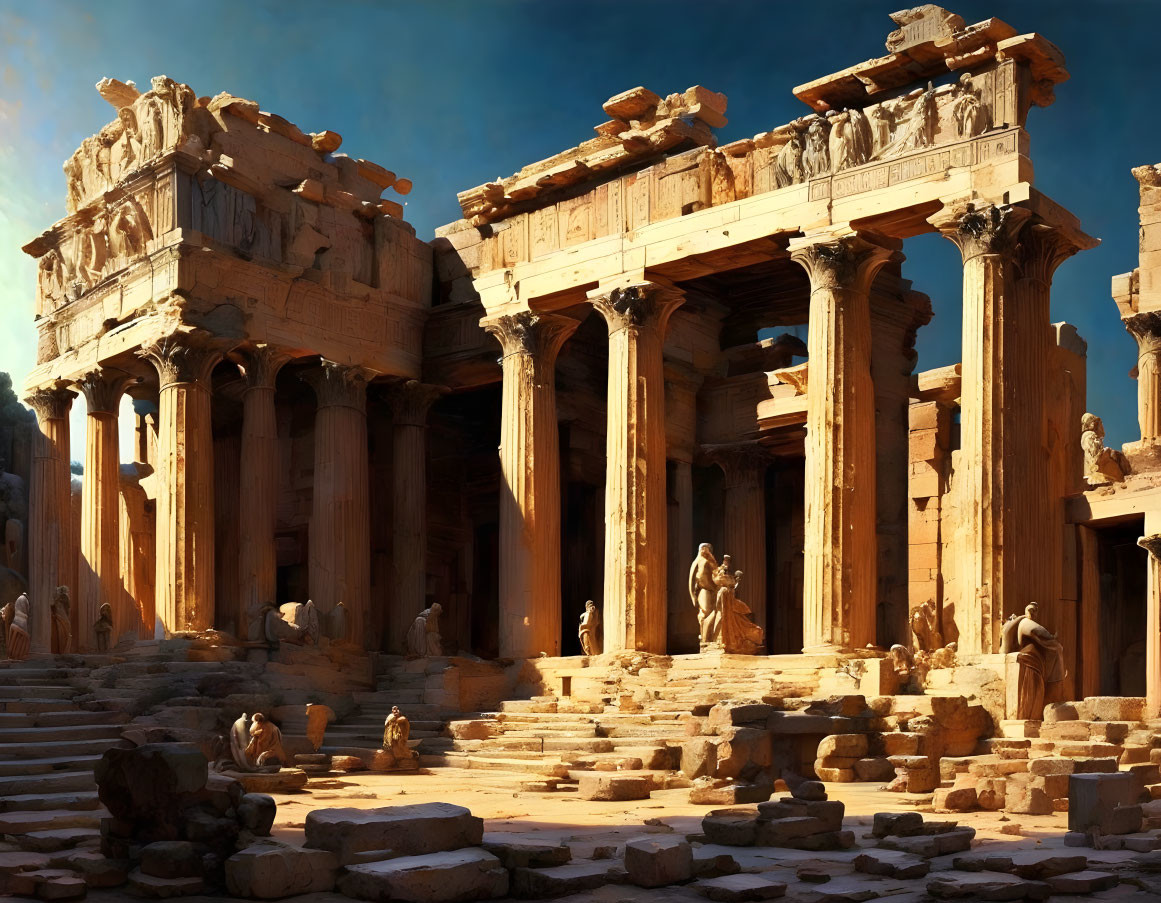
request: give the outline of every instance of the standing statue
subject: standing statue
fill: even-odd
[[[938,124],[938,109],[936,104],[934,87],[929,83],[926,90],[918,89],[908,96],[913,99],[905,119],[898,125],[891,144],[886,150],[888,155],[895,156],[928,147],[934,142],[936,128]]]
[[[803,167],[807,178],[813,178],[827,174],[830,170],[831,166],[828,147],[827,124],[823,118],[815,118],[807,129],[803,159]]]
[[[52,628],[51,633],[51,651],[55,654],[66,654],[72,651],[70,604],[69,590],[67,586],[58,586],[51,607]]]
[[[697,556],[691,564],[688,584],[691,601],[697,610],[700,638],[700,645],[703,651],[708,647],[720,642],[720,616],[716,604],[717,590],[714,580],[714,574],[718,564],[714,556],[711,544],[704,542],[700,544]]]
[[[720,566],[713,572],[713,581],[717,588],[716,607],[719,619],[721,641],[726,653],[750,655],[758,654],[765,646],[764,629],[752,622],[752,612],[749,606],[737,597],[736,591],[743,575],[741,571],[731,571],[731,555],[723,555]]]
[[[1002,653],[1016,653],[1019,667],[1017,707],[1016,718],[1022,720],[1042,720],[1048,685],[1060,683],[1067,675],[1064,664],[1062,647],[1056,637],[1036,621],[1039,603],[1033,602],[1026,607],[1024,616],[1013,614],[1003,626]]]
[[[879,159],[886,151],[891,143],[895,127],[895,106],[889,102],[884,101],[870,108],[870,119],[869,123],[872,136],[872,159]]]
[[[439,629],[439,617],[442,612],[442,607],[437,603],[433,603],[430,607],[422,611],[417,617],[408,631],[406,638],[407,652],[413,656],[426,657],[442,656],[442,644]]]
[[[1085,471],[1086,481],[1091,485],[1103,485],[1109,482],[1122,482],[1131,471],[1129,463],[1121,451],[1105,447],[1104,442],[1105,431],[1101,417],[1091,413],[1085,413],[1082,418],[1081,431],[1081,444],[1085,458]]]
[[[99,616],[94,625],[96,639],[97,652],[108,652],[112,645],[111,637],[114,627],[112,610],[109,602],[104,602],[99,608]]]
[[[583,653],[590,656],[600,654],[602,647],[602,638],[599,631],[600,623],[599,613],[595,604],[592,600],[587,600],[584,612],[581,616],[578,634]]]
[[[256,766],[275,766],[280,767],[287,762],[288,758],[282,746],[282,738],[280,729],[260,713],[255,713],[249,732],[250,741],[245,750],[246,760]]]
[[[990,116],[987,106],[983,103],[980,92],[969,73],[964,73],[960,78],[956,89],[958,95],[952,105],[951,110],[959,138],[974,138],[986,132],[990,126]]]
[[[13,661],[22,661],[27,659],[30,651],[30,606],[27,594],[22,593],[15,601],[5,606],[4,620],[7,627],[7,644],[8,658]]]
[[[393,706],[390,714],[384,721],[383,748],[391,752],[397,762],[418,758],[418,754],[410,748],[408,743],[410,731],[409,721],[401,712],[398,706]]]
[[[246,755],[246,750],[249,743],[249,717],[248,713],[244,713],[231,725],[229,736],[229,744],[232,766],[236,770],[244,772],[252,771],[253,767]]]

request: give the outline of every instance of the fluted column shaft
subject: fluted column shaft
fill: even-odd
[[[1138,544],[1148,551],[1146,603],[1145,669],[1146,673],[1146,706],[1145,719],[1161,718],[1161,534],[1152,534],[1138,540]]]
[[[246,609],[255,602],[276,601],[276,565],[275,534],[280,468],[275,402],[275,382],[279,371],[290,357],[268,346],[260,346],[239,354],[238,365],[245,379],[240,459],[239,554],[239,588],[238,609],[234,616],[239,629],[247,622]]]
[[[668,525],[668,568],[667,591],[668,602],[667,625],[667,651],[672,654],[697,651],[699,647],[697,616],[690,599],[687,584],[688,562],[684,559],[693,557],[688,550],[696,547],[693,531],[693,486],[691,461],[676,457],[672,462],[672,482],[669,488]]]
[[[76,394],[63,388],[47,388],[35,391],[25,400],[36,412],[38,427],[34,440],[30,487],[29,540],[30,595],[32,603],[30,614],[30,651],[47,655],[51,646],[51,603],[66,563],[76,555],[72,540],[69,411]]]
[[[808,335],[809,369],[805,455],[804,616],[804,650],[861,648],[875,640],[877,581],[875,401],[870,362],[871,338],[869,290],[877,271],[892,255],[892,250],[855,234],[804,239],[791,244],[791,257],[807,271],[811,284]]]
[[[309,595],[321,612],[327,614],[341,601],[347,607],[350,621],[349,640],[358,646],[366,643],[370,590],[370,533],[366,407],[366,385],[371,372],[324,361],[320,367],[303,375],[314,389],[318,403],[314,431],[314,465],[312,510],[309,538]]]
[[[191,343],[179,336],[143,348],[141,354],[157,368],[160,380],[157,447],[156,553],[155,572],[156,615],[161,619],[167,633],[211,629],[215,615],[215,546],[213,481],[214,461],[211,415],[211,371],[221,356],[220,350]]]
[[[766,582],[766,540],[765,475],[767,460],[761,449],[751,446],[717,447],[710,455],[722,469],[725,477],[724,543],[719,552],[731,555],[733,567],[744,572],[737,596],[751,606],[755,622],[765,630],[767,613]]]
[[[609,334],[605,519],[604,651],[634,650],[661,653],[666,652],[667,615],[667,534],[665,393],[662,351],[669,318],[685,298],[670,285],[643,283],[589,294],[591,301],[607,322]]]
[[[111,642],[136,623],[134,613],[127,610],[127,599],[122,589],[119,555],[120,528],[118,411],[122,394],[129,381],[124,373],[94,370],[77,383],[87,403],[86,436],[82,498],[79,571],[74,605],[78,607],[77,626],[73,642],[77,651],[83,652],[96,650],[95,626],[101,604],[109,602],[114,626]]]
[[[1138,400],[1138,412],[1141,440],[1147,442],[1161,440],[1161,312],[1148,312],[1131,316],[1124,320],[1127,329],[1137,342],[1139,351],[1137,366]]]
[[[426,551],[427,543],[426,442],[427,416],[430,406],[445,390],[441,387],[423,384],[414,379],[392,386],[388,397],[394,413],[393,450],[393,542],[394,596],[387,619],[387,650],[397,654],[405,651],[406,633],[416,617],[426,606]]]
[[[555,362],[560,349],[579,324],[574,320],[554,315],[523,312],[487,320],[482,325],[502,343],[503,388],[499,455],[503,480],[500,499],[500,602],[499,647],[501,657],[534,657],[543,652],[555,657],[561,653],[561,617],[560,453],[555,391]]]

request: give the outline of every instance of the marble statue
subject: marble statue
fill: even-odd
[[[600,618],[598,610],[594,602],[590,599],[586,604],[585,610],[580,619],[578,634],[584,655],[600,655],[602,647],[602,636],[600,632]]]
[[[104,602],[99,608],[99,615],[97,620],[94,624],[94,630],[96,638],[97,652],[107,652],[111,647],[111,637],[114,627],[112,610],[109,602]]]
[[[1084,453],[1086,481],[1091,485],[1102,485],[1112,482],[1122,482],[1131,471],[1129,463],[1121,451],[1104,446],[1105,431],[1101,417],[1090,413],[1085,413],[1082,418],[1081,429],[1081,445]]]
[[[1023,615],[1013,614],[1004,624],[1002,634],[1002,653],[1016,653],[1019,670],[1016,718],[1022,720],[1042,720],[1046,697],[1050,696],[1049,686],[1063,681],[1066,676],[1062,647],[1056,636],[1037,622],[1038,603],[1032,602],[1027,606]]]
[[[397,762],[405,761],[418,758],[418,754],[408,746],[410,730],[409,720],[401,712],[398,706],[393,706],[391,713],[386,719],[384,725],[383,748],[391,752]]]
[[[442,644],[439,629],[439,617],[442,612],[442,607],[436,602],[430,607],[422,611],[409,629],[406,638],[407,652],[413,656],[426,657],[442,656]]]
[[[281,766],[287,762],[288,758],[282,746],[282,737],[280,729],[261,713],[255,713],[249,731],[250,740],[245,750],[246,760],[256,766]]]
[[[830,118],[829,149],[830,164],[834,173],[866,163],[871,159],[873,152],[873,136],[870,123],[864,113],[858,109],[851,109],[836,113]]]
[[[58,586],[51,607],[52,628],[51,633],[51,651],[55,654],[66,654],[72,651],[70,604],[69,590],[67,586]]]
[[[710,543],[700,543],[697,556],[691,564],[688,584],[691,601],[697,611],[700,639],[700,643],[702,650],[720,641],[720,619],[716,602],[717,588],[714,582],[714,573],[718,566]]]
[[[720,566],[714,571],[712,579],[717,589],[715,602],[720,624],[719,631],[722,645],[726,653],[750,655],[758,654],[765,646],[764,630],[752,621],[752,609],[735,595],[744,572],[731,570],[732,562],[731,555],[723,555]]]
[[[229,744],[232,762],[235,769],[243,772],[251,770],[251,765],[246,756],[246,748],[249,742],[249,717],[247,713],[243,713],[231,726],[229,736]]]

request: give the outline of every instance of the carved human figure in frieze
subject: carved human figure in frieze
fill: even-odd
[[[893,103],[885,101],[870,108],[869,113],[869,123],[872,139],[872,159],[879,159],[891,145],[896,124],[896,109]]]
[[[94,187],[98,190],[104,190],[114,185],[113,149],[118,142],[122,130],[119,122],[107,125],[97,134],[96,152],[94,160],[97,183]]]
[[[136,114],[130,105],[119,109],[117,113],[118,118],[123,128],[122,134],[116,147],[119,153],[120,174],[123,175],[135,169],[142,161],[142,144]]]
[[[77,276],[85,289],[90,288],[101,280],[108,255],[108,247],[104,216],[98,216],[90,226],[82,231],[77,238],[78,250],[78,259]]]
[[[791,134],[787,143],[780,148],[775,161],[775,177],[776,187],[781,188],[800,183],[805,180],[805,172],[803,166],[803,135],[796,129]]]
[[[41,257],[38,263],[38,286],[41,298],[46,302],[46,310],[50,310],[64,301],[67,279],[63,258],[57,248],[52,248]]]
[[[969,73],[964,73],[957,82],[955,97],[951,107],[951,113],[956,125],[958,138],[975,138],[987,131],[991,124],[989,111],[982,98],[980,90]]]
[[[140,103],[140,127],[141,151],[144,159],[150,159],[161,153],[165,146],[165,134],[164,103],[162,99],[156,96],[147,96]]]
[[[1085,458],[1085,474],[1087,482],[1091,485],[1102,485],[1112,482],[1122,482],[1132,469],[1123,452],[1104,446],[1105,431],[1102,419],[1095,414],[1085,413],[1082,418],[1081,431],[1081,444]]]
[[[602,637],[600,631],[600,621],[598,609],[593,601],[589,599],[586,603],[585,610],[580,619],[578,634],[583,653],[587,655],[600,655],[602,647]]]
[[[1067,677],[1063,656],[1063,649],[1057,637],[1036,621],[1039,611],[1038,603],[1032,602],[1027,606],[1023,615],[1013,614],[1003,626],[1002,637],[1002,653],[1016,653],[1019,668],[1016,718],[1020,720],[1042,720],[1045,701],[1051,701],[1057,685]]]
[[[698,553],[690,567],[688,584],[691,601],[696,610],[699,626],[700,644],[703,650],[707,647],[717,644],[720,640],[720,619],[717,607],[717,587],[714,580],[714,574],[719,565],[715,557],[710,543],[700,543]]]
[[[827,174],[830,170],[830,163],[827,121],[820,117],[815,117],[807,128],[803,158],[803,166],[806,178],[813,178]]]
[[[938,123],[938,112],[934,87],[929,83],[927,89],[918,89],[906,97],[911,103],[905,116],[898,124],[891,144],[886,151],[886,156],[895,156],[928,147],[933,144]]]
[[[870,160],[873,152],[873,140],[870,123],[862,111],[857,109],[850,109],[830,115],[829,154],[832,171],[837,173],[845,169],[864,164]]]
[[[84,173],[78,152],[65,161],[63,167],[67,185],[67,208],[70,212],[74,212],[82,205],[84,193]]]
[[[146,253],[147,243],[152,237],[151,229],[139,205],[130,198],[118,206],[111,214],[109,229],[109,241],[110,249],[114,257],[132,259],[142,256]]]

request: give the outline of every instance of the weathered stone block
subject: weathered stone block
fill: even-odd
[[[373,850],[391,850],[395,855],[410,856],[458,849],[480,844],[483,832],[483,820],[474,816],[465,808],[447,803],[429,803],[369,809],[341,808],[311,810],[307,815],[305,825],[306,846],[329,850],[337,854],[341,864],[348,864],[357,853]]]
[[[1136,784],[1132,775],[1118,772],[1110,774],[1074,774],[1070,776],[1069,789],[1069,813],[1068,826],[1070,831],[1083,833],[1094,826],[1104,833],[1113,833],[1114,817],[1118,826],[1124,825],[1128,815],[1113,816],[1117,808],[1130,806],[1135,800]],[[1137,807],[1138,824],[1130,830],[1139,830],[1140,807]],[[1119,831],[1118,833],[1130,833],[1130,831]]]
[[[693,857],[691,845],[681,837],[661,835],[638,838],[626,842],[624,860],[625,868],[630,882],[641,887],[660,887],[689,880],[693,875]]]
[[[238,896],[262,899],[275,899],[302,894],[329,891],[333,889],[339,862],[335,854],[327,850],[305,849],[272,843],[254,845],[231,856],[225,863],[226,886],[230,893]]]
[[[612,773],[583,773],[579,778],[577,795],[581,800],[604,801],[629,801],[649,798],[653,783],[646,777],[619,775]]]
[[[824,737],[819,745],[816,757],[820,759],[826,759],[832,757],[844,757],[856,760],[866,756],[868,751],[868,742],[866,734],[838,734]]]
[[[694,887],[710,900],[722,903],[744,903],[779,898],[785,894],[788,885],[773,880],[763,875],[747,874],[736,874],[716,878],[704,879],[697,882]]]
[[[348,896],[371,901],[388,900],[412,903],[460,903],[466,901],[493,899],[507,895],[509,888],[509,874],[496,857],[477,847],[400,858],[348,866],[338,882],[339,891]]]

